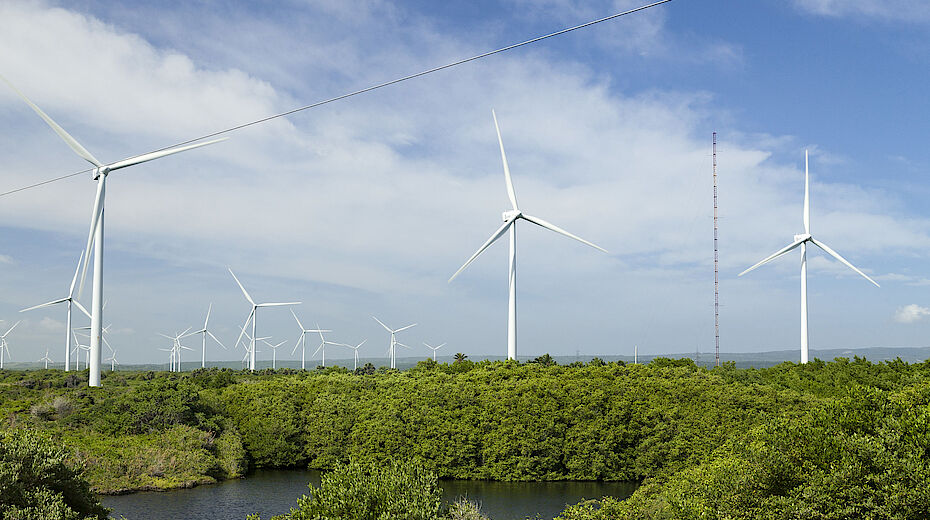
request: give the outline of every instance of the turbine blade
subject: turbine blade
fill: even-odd
[[[824,243],[811,238],[811,242],[839,261],[843,263],[879,288],[880,285],[860,270],[854,266],[844,258]]]
[[[377,318],[374,316],[371,317],[376,321],[386,330],[393,333],[395,331],[393,331],[387,326]]]
[[[304,336],[304,332],[302,331],[296,342],[295,346],[292,350],[292,354],[293,356],[296,352],[297,348],[301,345],[301,342]]]
[[[254,306],[252,310],[241,328],[240,336],[237,339],[235,345],[234,343],[234,348],[238,348],[238,346],[241,340],[243,335],[245,334],[246,328],[253,317],[255,310]]]
[[[80,299],[85,284],[91,251],[94,241],[95,234],[99,221],[102,216],[105,191],[106,175],[101,174],[98,183],[92,215],[88,238],[83,258],[84,258],[80,283],[78,287],[78,296]]]
[[[279,306],[283,306],[298,305],[303,303],[301,302],[281,302],[277,303],[267,303],[257,304],[256,307],[264,307]]]
[[[60,303],[66,302],[70,298],[64,298],[48,302],[38,305],[20,310],[19,312],[24,312],[40,308],[46,307]]]
[[[492,109],[492,115],[497,133],[502,159],[508,196],[514,210],[518,210],[518,205],[516,200],[515,193],[512,182],[511,174],[509,168],[499,127],[495,112]]]
[[[799,246],[804,240],[795,241],[762,260],[756,264],[745,270],[737,276],[741,276],[789,252]]]
[[[808,151],[805,149],[805,188],[803,212],[803,222],[806,234],[810,234],[810,215],[809,192],[809,181],[808,158]]]
[[[301,323],[295,312],[292,309],[291,312],[297,322],[299,326],[302,331],[304,330],[304,328]]]
[[[530,216],[524,214],[523,218],[533,223],[550,230],[561,234],[590,246],[601,251],[609,254],[608,251],[590,242],[568,232],[552,224],[537,217]]]
[[[4,338],[14,329],[20,324],[22,320],[18,320],[14,325],[10,327],[6,333],[1,336]]]
[[[417,323],[415,323],[410,325],[409,325],[393,331],[395,333],[411,328],[417,325]]]
[[[229,350],[225,346],[212,332],[208,331],[205,332],[217,343],[225,350]]]
[[[69,298],[73,298],[74,290],[83,259],[84,255],[84,251],[81,252],[72,281],[70,286],[69,293]]]
[[[72,301],[76,307],[80,310],[89,318],[91,318],[91,315],[87,309],[77,300],[72,299]]]
[[[250,296],[244,288],[242,284],[231,270],[229,267],[227,268],[240,288],[244,295],[250,303],[254,306],[256,305],[252,298]]]
[[[3,81],[32,108],[75,153],[92,164],[97,168],[105,166],[88,151],[74,138],[28,98],[3,76],[0,77]]]
[[[501,237],[514,222],[516,218],[510,218],[493,234],[449,279],[448,282],[453,280],[472,262],[485,250],[494,242]]]
[[[109,170],[112,171],[142,163],[157,159],[166,156],[209,145],[224,141],[229,139],[225,137],[204,142],[148,153],[128,158],[114,163],[108,166]]]
[[[206,331],[208,324],[209,318],[212,311],[212,301],[209,305],[208,309],[208,313],[207,313],[203,329]]]

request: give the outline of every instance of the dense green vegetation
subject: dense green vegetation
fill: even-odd
[[[62,448],[38,433],[24,430],[0,431],[0,519],[33,520],[105,520],[109,511],[101,506],[97,498],[91,493],[88,483],[80,476],[80,472],[67,462]]]
[[[441,478],[513,480],[635,480],[644,482],[631,499],[621,502],[609,499],[579,504],[565,511],[563,519],[626,518],[837,518],[856,516],[876,518],[926,518],[930,511],[930,363],[909,364],[898,361],[875,364],[861,359],[781,365],[766,369],[698,368],[689,360],[656,359],[646,366],[594,361],[561,366],[545,355],[532,363],[458,361],[449,365],[425,361],[404,372],[367,367],[355,373],[339,368],[310,371],[279,370],[248,373],[217,369],[180,374],[130,373],[108,375],[102,388],[85,388],[80,376],[53,371],[0,372],[0,417],[6,417],[5,427],[41,429],[64,440],[74,461],[88,463],[88,478],[99,491],[186,486],[242,475],[247,467],[309,467],[322,469],[384,466],[395,460],[419,460],[425,470]]]

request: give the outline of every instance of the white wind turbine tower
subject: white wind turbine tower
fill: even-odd
[[[422,343],[428,348],[432,350],[432,357],[433,361],[436,361],[436,354],[437,350],[446,345],[446,343],[443,343],[435,347],[425,342]]]
[[[804,234],[795,235],[793,242],[769,256],[742,272],[738,276],[745,274],[799,247],[801,252],[800,283],[800,312],[801,328],[800,333],[801,363],[807,363],[809,347],[808,331],[807,278],[807,242],[812,243],[837,260],[844,264],[879,288],[879,284],[853,265],[824,243],[813,238],[811,234],[810,224],[809,182],[808,153],[805,150],[805,192],[802,217],[804,228]]]
[[[213,333],[208,330],[208,323],[212,308],[212,302],[208,308],[203,328],[185,335],[184,337],[193,336],[198,334],[202,334],[202,368],[205,368],[205,354],[206,336],[208,335],[225,350],[229,350],[216,337]]]
[[[105,185],[108,174],[113,171],[192,149],[216,143],[227,139],[223,138],[199,143],[165,149],[135,156],[108,164],[99,161],[75,139],[7,80],[1,76],[2,80],[26,102],[76,154],[93,165],[93,178],[98,182],[87,243],[85,250],[81,281],[78,287],[78,297],[82,294],[92,247],[94,260],[93,288],[91,310],[90,361],[89,386],[100,386],[101,353],[103,313],[103,253]]]
[[[10,354],[8,346],[7,337],[18,324],[22,321],[18,321],[0,337],[0,369],[4,369],[4,354],[9,358]]]
[[[317,329],[305,329],[292,309],[291,312],[300,328],[301,332],[294,349],[292,351],[292,356],[296,351],[297,347],[300,346],[302,350],[301,363],[301,369],[305,371],[306,333],[314,333],[333,332],[330,330],[320,330],[318,325]]]
[[[372,316],[381,326],[391,334],[389,351],[390,357],[390,369],[396,369],[396,346],[399,345],[410,348],[396,341],[395,333],[408,329],[417,325],[416,323],[397,329],[391,329],[377,318]]]
[[[48,367],[48,363],[53,361],[49,358],[49,349],[47,349],[44,357],[36,361],[42,362],[43,360],[45,363],[45,368],[47,371]]]
[[[606,253],[606,250],[594,244],[539,218],[524,214],[518,206],[497,120],[496,115],[492,109],[492,114],[499,141],[507,191],[513,209],[504,212],[502,216],[504,222],[478,250],[450,277],[449,282],[456,278],[461,272],[485,250],[509,229],[510,233],[509,282],[508,328],[508,359],[516,359],[517,354],[516,301],[516,221],[522,219],[583,243]]]
[[[352,349],[354,353],[354,364],[353,371],[357,370],[357,365],[359,358],[358,351],[361,346],[367,341],[367,339],[354,346],[349,344],[339,344],[342,346]]]
[[[257,309],[261,307],[284,306],[297,305],[303,302],[264,303],[256,304],[232,271],[229,267],[228,269],[247,300],[251,304],[252,308],[238,339],[235,344],[238,345],[250,321],[252,325],[251,341],[251,345],[249,349],[249,369],[255,371],[255,365],[256,325],[256,313]]]
[[[74,298],[74,292],[78,274],[83,257],[82,251],[70,286],[68,297],[55,300],[21,310],[20,312],[25,312],[58,304],[67,302],[66,338],[65,345],[65,371],[69,371],[71,347],[72,313],[72,304],[77,307],[90,319],[90,314],[79,301]]]

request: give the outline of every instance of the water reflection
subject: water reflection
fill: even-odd
[[[166,492],[144,492],[121,496],[103,497],[104,506],[114,509],[110,517],[117,518],[123,516],[130,520],[175,520],[179,519],[202,520],[244,520],[248,514],[259,513],[265,519],[288,512],[300,496],[308,492],[308,483],[319,485],[320,471],[260,470],[245,479],[227,481],[220,484]],[[443,501],[448,502],[459,496],[465,496],[482,504],[482,513],[494,520],[513,520],[531,518],[551,519],[564,509],[565,505],[576,503],[585,498],[598,498],[605,495],[625,498],[635,490],[637,484],[626,482],[502,482],[453,480],[440,482],[443,492]]]

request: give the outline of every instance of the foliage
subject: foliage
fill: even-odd
[[[188,486],[242,475],[248,467],[306,467],[330,469],[350,463],[388,465],[393,460],[416,460],[440,478],[511,480],[632,480],[644,482],[629,500],[604,499],[570,507],[563,518],[762,518],[780,516],[808,518],[916,518],[929,515],[923,505],[930,503],[927,463],[930,363],[872,363],[862,359],[786,363],[768,369],[702,368],[688,360],[654,359],[648,365],[598,361],[561,366],[546,362],[543,355],[535,363],[472,361],[463,356],[451,364],[423,361],[411,370],[325,368],[311,371],[269,370],[258,373],[211,369],[181,374],[145,372],[109,374],[102,388],[86,388],[82,372],[37,371],[0,373],[0,428],[25,426],[54,434],[64,442],[71,461],[87,465],[86,477],[99,492]]]
[[[328,519],[351,520],[436,520],[440,515],[441,493],[436,476],[421,465],[413,462],[392,462],[387,464],[361,463],[355,462],[337,465],[335,469],[323,476],[319,489],[310,485],[310,494],[298,499],[298,505],[287,514],[275,518],[281,520],[315,520]]]
[[[0,519],[53,520],[105,519],[109,511],[101,505],[78,470],[67,463],[64,450],[50,439],[30,430],[14,429],[0,432]]]

